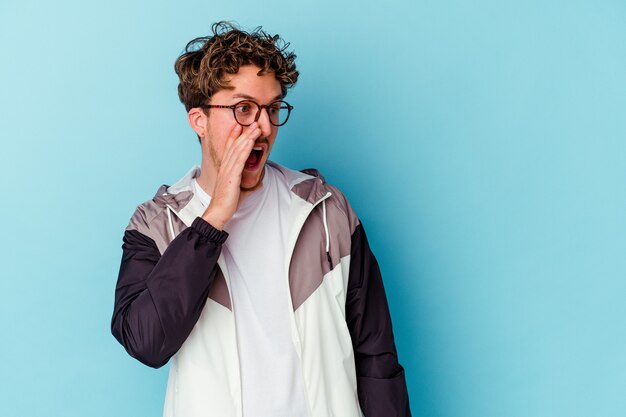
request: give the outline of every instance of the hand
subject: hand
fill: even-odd
[[[245,163],[251,152],[255,142],[261,135],[261,130],[256,122],[251,125],[242,133],[243,127],[238,124],[234,127],[227,140],[226,145],[219,170],[217,175],[212,197],[209,205],[201,217],[217,229],[222,230],[225,224],[230,220],[237,209],[239,203],[241,179]]]

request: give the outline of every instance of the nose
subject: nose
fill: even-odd
[[[262,132],[262,135],[266,137],[270,135],[272,127],[272,126],[269,120],[269,116],[268,112],[267,107],[264,107],[259,110],[259,113],[257,121],[258,125]]]

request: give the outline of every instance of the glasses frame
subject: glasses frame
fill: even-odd
[[[242,100],[232,105],[227,105],[207,104],[199,106],[201,108],[220,108],[231,109],[233,113],[233,116],[238,124],[245,127],[250,126],[252,123],[257,122],[260,117],[261,111],[265,108],[267,113],[268,108],[277,103],[282,103],[287,106],[285,107],[287,110],[287,115],[285,119],[282,123],[278,124],[273,123],[268,112],[268,119],[271,125],[279,127],[286,124],[289,119],[290,114],[294,107],[285,101],[281,100],[276,100],[268,104],[264,105],[259,104],[253,100]],[[246,124],[241,123],[237,118],[235,108],[242,103],[254,103],[257,107],[257,112],[253,122]],[[281,109],[283,108],[281,104]]]

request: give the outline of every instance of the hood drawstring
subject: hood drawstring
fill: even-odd
[[[168,218],[169,231],[170,235],[170,242],[174,239],[175,235],[174,231],[172,218],[171,215],[171,210],[169,206],[166,206],[166,210]]]
[[[323,217],[323,223],[325,232],[326,242],[326,253],[331,271],[333,267],[332,263],[332,259],[329,252],[330,246],[330,239],[326,213],[326,204],[325,200],[322,201]]]

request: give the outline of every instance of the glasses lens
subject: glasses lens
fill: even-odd
[[[268,106],[268,113],[270,118],[270,122],[276,126],[280,126],[286,123],[289,117],[290,113],[290,106],[286,102],[282,101],[276,101]]]
[[[241,101],[235,105],[234,112],[237,122],[242,125],[247,126],[255,122],[260,109],[259,108],[258,104],[252,101]],[[276,126],[280,126],[286,123],[290,115],[291,107],[289,104],[283,101],[277,101],[270,104],[266,107],[267,113],[269,117],[270,123]]]
[[[257,104],[251,101],[244,101],[237,103],[234,109],[235,117],[238,123],[242,125],[250,125],[255,121],[256,115],[259,109]]]

